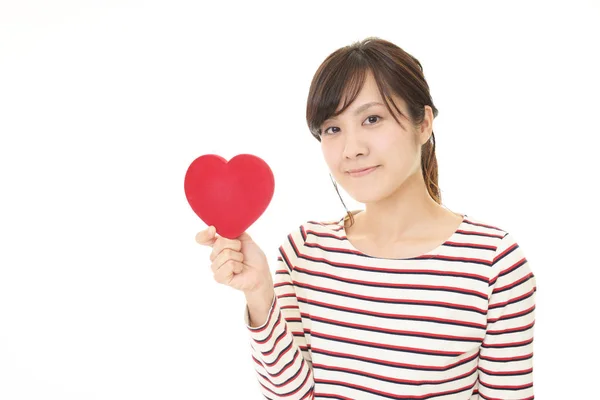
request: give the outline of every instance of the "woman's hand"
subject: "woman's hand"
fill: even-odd
[[[199,244],[213,247],[210,255],[211,265],[215,281],[226,285],[243,292],[248,296],[257,293],[270,292],[273,288],[273,282],[267,259],[264,253],[246,232],[242,233],[237,239],[230,239],[218,236],[214,226],[210,226],[206,229],[198,232],[195,239]]]

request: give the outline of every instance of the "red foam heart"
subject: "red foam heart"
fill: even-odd
[[[214,225],[218,234],[229,239],[235,239],[248,229],[264,212],[272,199],[274,191],[274,176],[267,163],[259,157],[249,154],[238,154],[228,162],[223,157],[213,154],[207,154],[196,158],[190,165],[185,175],[184,188],[187,200],[193,210],[203,222],[209,226]]]

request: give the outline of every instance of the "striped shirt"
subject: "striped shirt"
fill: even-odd
[[[533,334],[534,330],[536,279],[522,250],[509,232],[464,215],[460,226],[442,245],[418,257],[398,259],[372,257],[357,250],[348,240],[342,219],[329,222],[308,221],[289,234],[280,248],[274,279],[275,296],[265,324],[257,327],[250,327],[247,305],[244,315],[257,377],[263,395],[268,399],[425,399],[455,400],[492,399],[533,399]]]

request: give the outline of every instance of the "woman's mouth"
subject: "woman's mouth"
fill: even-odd
[[[361,177],[371,173],[372,172],[380,166],[375,166],[365,169],[355,170],[351,170],[347,172],[351,177]]]

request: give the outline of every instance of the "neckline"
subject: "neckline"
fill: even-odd
[[[428,251],[419,255],[411,257],[399,258],[379,257],[364,253],[364,252],[356,248],[348,238],[345,226],[345,221],[346,217],[341,218],[337,223],[342,228],[337,232],[342,234],[342,238],[347,244],[349,249],[359,255],[369,258],[382,260],[399,261],[412,260],[424,258],[431,255],[438,254],[443,247],[453,241],[457,238],[461,229],[467,222],[468,215],[460,213],[462,219],[460,223],[454,231],[443,243]]]

